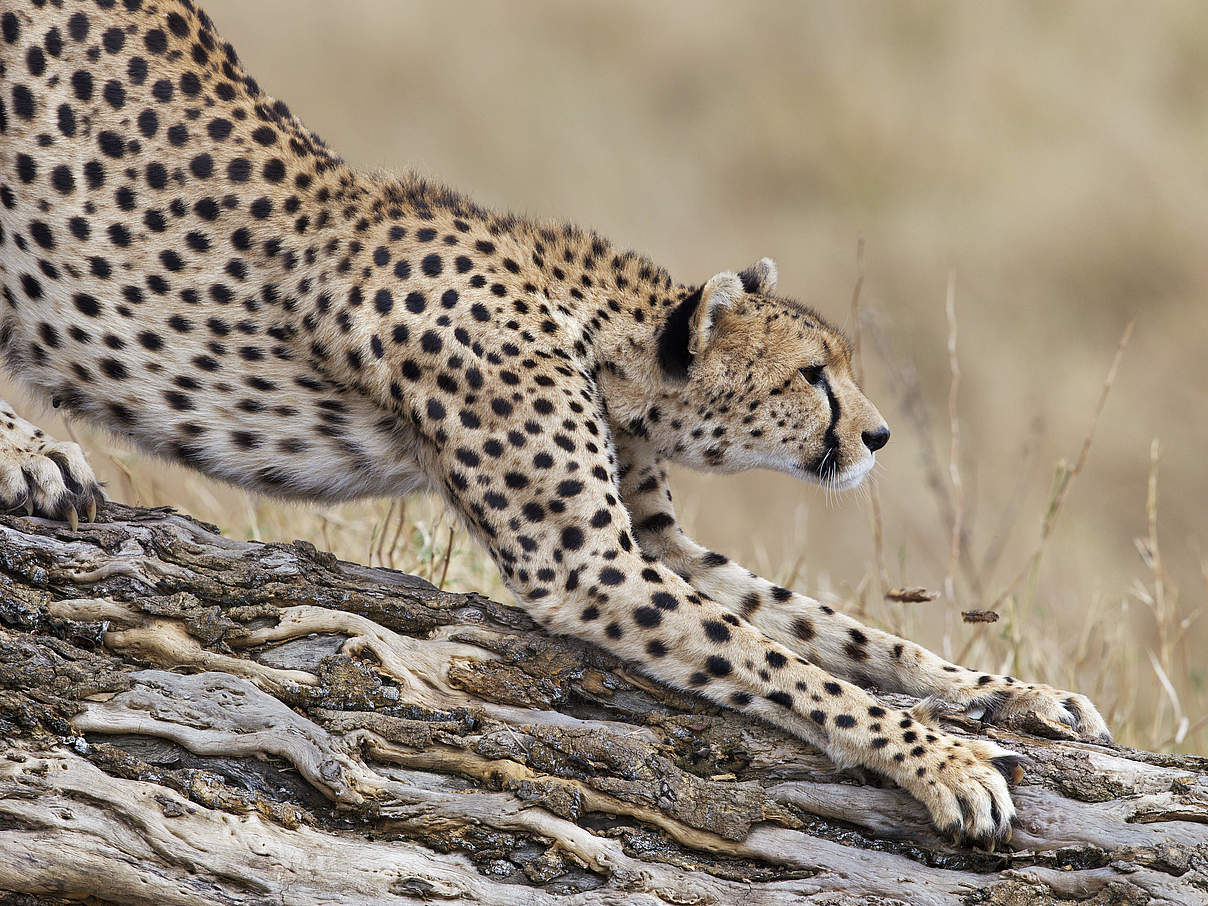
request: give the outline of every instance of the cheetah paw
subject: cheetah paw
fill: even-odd
[[[1021,779],[1026,759],[987,741],[949,737],[937,743],[938,748],[924,756],[921,768],[912,768],[909,781],[903,784],[927,809],[937,830],[957,843],[966,840],[990,850],[1010,840],[1016,812],[1007,782],[1016,783]],[[925,770],[921,778],[916,770]]]
[[[23,513],[67,521],[75,528],[81,518],[91,522],[95,520],[97,504],[104,499],[100,486],[80,447],[76,443],[57,441],[0,404],[0,513]]]
[[[1093,703],[1084,695],[1064,691],[1042,684],[1020,684],[975,705],[984,711],[983,720],[1051,738],[1111,743],[1112,737],[1104,720]],[[967,713],[974,714],[975,706],[970,704]]]

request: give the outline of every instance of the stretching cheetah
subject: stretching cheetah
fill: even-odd
[[[895,781],[925,805],[937,829],[989,845],[1008,837],[1015,812],[1005,778],[1018,772],[1018,758],[986,740],[962,741],[934,727],[924,715],[882,705],[856,682],[945,700],[998,718],[1023,711],[1092,739],[1110,738],[1088,698],[954,665],[918,645],[863,625],[694,543],[678,525],[667,484],[667,462],[720,472],[770,468],[836,488],[855,487],[870,470],[890,431],[851,377],[849,344],[818,313],[778,293],[771,259],[694,284],[678,283],[654,263],[588,232],[487,211],[449,189],[416,178],[367,175],[349,167],[243,71],[234,51],[189,0],[5,0],[0,17],[0,344],[7,368],[35,392],[147,450],[238,486],[282,497],[327,502],[428,490],[441,495],[486,547],[518,601],[547,628],[597,643],[672,685],[766,720],[823,748],[839,764],[865,766]],[[77,446],[52,440],[0,403],[0,509],[90,519],[100,491]]]

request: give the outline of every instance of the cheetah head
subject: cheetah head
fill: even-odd
[[[811,309],[776,294],[776,265],[767,257],[741,273],[721,272],[698,289],[685,290],[679,305],[671,309],[658,334],[658,364],[646,390],[645,417],[629,427],[645,434],[667,458],[697,468],[722,472],[768,467],[836,489],[856,487],[875,465],[875,454],[888,442],[889,430],[881,415],[856,384],[851,368],[851,346],[846,338]]]

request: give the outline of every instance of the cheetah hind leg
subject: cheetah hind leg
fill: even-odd
[[[23,513],[67,521],[75,528],[81,518],[91,522],[95,520],[97,504],[105,499],[100,486],[79,445],[73,442],[58,441],[15,413],[11,406],[0,399],[0,513]]]

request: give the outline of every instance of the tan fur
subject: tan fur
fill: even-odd
[[[676,523],[665,478],[666,461],[722,471],[769,467],[837,488],[860,482],[889,433],[852,378],[848,342],[816,313],[776,294],[776,266],[768,259],[699,284],[681,284],[643,257],[621,251],[593,234],[492,213],[446,189],[409,177],[366,175],[348,167],[248,77],[205,15],[176,0],[100,5],[68,0],[60,5],[0,7],[0,124],[0,344],[7,367],[37,393],[151,451],[241,486],[280,496],[329,501],[426,489],[443,495],[491,554],[518,600],[548,628],[600,644],[665,681],[761,717],[822,746],[836,761],[881,771],[923,802],[939,827],[986,841],[1007,836],[1014,811],[1002,773],[1013,771],[1010,754],[983,740],[963,742],[877,701],[850,679],[944,698],[998,715],[1024,710],[1089,737],[1107,733],[1101,718],[1084,697],[962,668],[763,579],[690,541]],[[0,408],[0,509],[27,508],[61,518],[84,512],[99,491],[76,446],[57,444]]]

